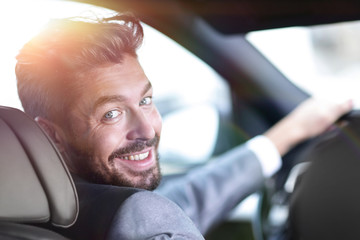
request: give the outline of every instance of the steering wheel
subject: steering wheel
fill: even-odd
[[[318,239],[334,240],[343,239],[358,239],[360,235],[360,189],[358,185],[360,182],[360,110],[355,110],[344,116],[336,123],[335,128],[317,138],[302,156],[301,161],[309,163],[308,169],[298,176],[292,193],[289,200],[289,226],[291,239],[303,239],[307,240]]]
[[[302,239],[308,240],[317,239],[335,240],[342,239],[357,239],[360,234],[360,207],[356,207],[360,204],[360,188],[356,187],[360,180],[360,110],[355,110],[340,118],[335,124],[333,128],[325,133],[298,146],[285,157],[283,167],[272,181],[276,184],[264,191],[266,193],[261,206],[262,210],[263,232],[265,237],[270,235],[276,239],[289,239],[293,240]]]

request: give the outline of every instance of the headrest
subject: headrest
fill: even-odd
[[[78,214],[78,199],[75,187],[69,172],[60,154],[47,136],[37,124],[34,120],[18,109],[0,106],[0,217],[0,221],[4,221],[28,223],[42,223],[50,221],[53,225],[63,227],[69,227],[75,222]]]

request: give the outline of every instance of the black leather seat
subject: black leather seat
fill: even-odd
[[[74,224],[78,215],[78,199],[76,190],[73,181],[67,168],[59,153],[49,139],[33,120],[21,111],[13,108],[5,107],[0,107],[0,160],[1,164],[0,169],[0,239],[66,239],[59,234],[31,225],[44,223],[51,224],[59,228],[66,228]]]

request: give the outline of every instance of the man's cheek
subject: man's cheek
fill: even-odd
[[[125,141],[124,137],[121,133],[117,134],[113,132],[114,133],[109,133],[104,136],[100,137],[102,138],[97,138],[95,142],[93,143],[94,147],[100,155],[105,155],[110,156],[111,153],[122,146],[124,141]]]

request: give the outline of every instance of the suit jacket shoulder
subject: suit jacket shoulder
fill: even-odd
[[[155,193],[147,191],[141,191],[130,196],[119,209],[114,218],[108,238],[111,239],[179,239],[203,239],[203,238],[199,231],[192,222],[178,206],[169,200]]]

